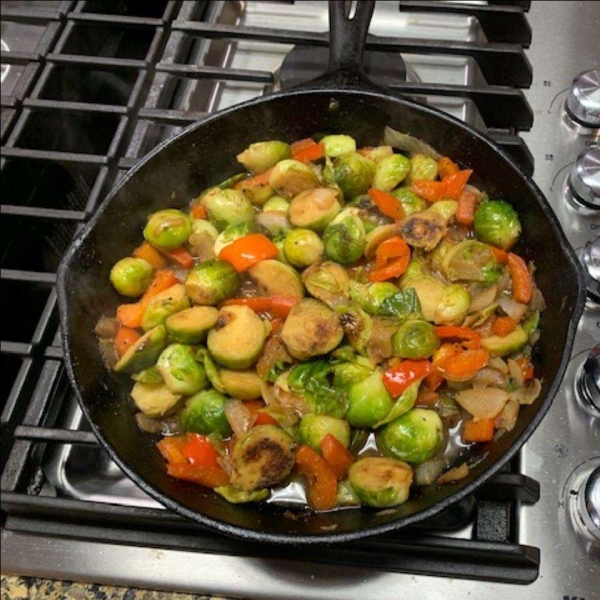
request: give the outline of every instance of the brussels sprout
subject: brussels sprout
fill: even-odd
[[[321,451],[320,443],[325,436],[329,434],[333,435],[343,446],[347,448],[349,444],[350,432],[350,428],[348,424],[345,420],[325,415],[319,415],[310,413],[302,417],[299,427],[300,438],[302,443],[308,445],[318,452]]]
[[[337,492],[336,497],[336,506],[359,506],[361,503],[361,501],[348,480],[344,480],[338,484]]]
[[[435,180],[438,175],[438,165],[436,160],[421,154],[413,154],[411,157],[411,168],[406,181],[411,185],[414,181],[421,180]]]
[[[519,326],[514,331],[507,335],[502,337],[495,335],[483,338],[481,342],[482,347],[486,350],[493,356],[507,356],[522,349],[528,341],[529,336],[521,326]]]
[[[411,188],[406,186],[407,187],[400,187],[392,193],[397,200],[399,200],[404,211],[405,216],[408,216],[414,213],[422,211],[427,208],[427,203],[414,192]]]
[[[348,292],[350,283],[350,279],[345,269],[336,263],[329,260],[318,265],[314,265],[310,267],[303,272],[302,279],[309,293],[314,297],[331,307],[346,303],[348,299]]]
[[[244,305],[234,305],[221,308],[216,324],[209,333],[207,343],[208,349],[216,362],[226,367],[234,369],[244,369],[255,363],[262,350],[266,336],[266,330],[263,322],[252,309]]]
[[[236,156],[237,160],[253,173],[258,174],[263,173],[275,165],[280,161],[291,157],[291,150],[289,144],[281,141],[266,141],[252,144],[245,150]]]
[[[378,282],[367,285],[352,281],[350,285],[350,298],[359,304],[361,308],[371,315],[378,315],[383,302],[387,299],[395,295],[399,292],[399,288],[389,282]]]
[[[436,306],[434,318],[436,324],[460,324],[468,314],[471,302],[471,298],[468,291],[464,287],[459,284],[453,284],[446,287],[443,294],[440,303]]]
[[[432,250],[441,240],[447,230],[447,220],[439,213],[431,208],[408,216],[401,224],[400,231],[407,244],[416,248],[422,248],[427,251]]]
[[[228,398],[213,389],[198,392],[187,400],[185,408],[181,414],[180,420],[183,431],[197,433],[205,435],[217,433],[227,438],[231,433],[231,428],[227,419],[225,411],[225,404]]]
[[[377,163],[383,159],[392,155],[393,151],[392,146],[386,145],[382,146],[363,148],[360,150],[360,154],[376,162]]]
[[[260,296],[285,295],[290,295],[301,299],[304,295],[304,289],[301,278],[295,269],[276,260],[263,260],[258,263],[249,269],[247,273],[256,284],[259,290]]]
[[[383,384],[381,371],[377,370],[362,381],[353,385],[349,390],[348,399],[348,409],[345,417],[352,427],[372,427],[386,417],[393,405],[393,400]]]
[[[314,189],[307,190],[297,195],[290,204],[288,213],[290,221],[294,226],[304,228],[311,229],[315,231],[322,231],[341,210],[341,206],[338,200],[338,191],[332,188],[319,187]]]
[[[182,396],[172,393],[163,382],[159,383],[146,383],[136,382],[133,387],[131,392],[131,396],[139,410],[149,417],[156,418],[164,416],[170,413],[175,407]]]
[[[260,425],[251,429],[238,440],[234,447],[232,454],[233,471],[231,482],[245,491],[252,491],[277,485],[283,481],[290,473],[293,467],[295,457],[294,453],[295,445],[293,439],[279,427],[271,425]]]
[[[373,366],[367,358],[358,356],[351,361],[336,364],[333,368],[334,373],[333,386],[339,389],[346,389],[351,387],[355,384],[365,380],[373,371]],[[351,351],[354,355],[354,350],[350,347],[348,347]]]
[[[378,457],[368,457],[357,460],[349,469],[349,481],[361,501],[370,506],[378,508],[390,507],[400,505],[408,499],[413,476],[411,467],[405,463],[392,458]]]
[[[373,187],[387,192],[397,187],[405,178],[408,174],[411,168],[411,161],[401,154],[392,154],[392,155],[382,159],[377,164],[373,181]]]
[[[208,381],[204,367],[195,360],[194,355],[195,353],[191,346],[180,344],[171,344],[162,352],[158,359],[156,366],[164,381],[168,389],[175,394],[191,395],[208,386]]]
[[[128,349],[114,366],[114,370],[118,372],[130,373],[135,373],[154,365],[158,357],[166,345],[166,331],[164,325],[159,325],[146,333],[133,344]]]
[[[416,292],[424,319],[428,321],[434,321],[435,317],[435,311],[440,304],[444,295],[446,286],[440,281],[433,276],[424,274],[412,277],[407,280],[401,279],[401,287],[403,291],[413,288]]]
[[[300,268],[306,267],[320,260],[324,250],[323,243],[320,238],[314,231],[307,229],[295,229],[290,232],[285,239],[284,244],[284,251],[285,257],[290,264]]]
[[[309,166],[301,162],[292,159],[288,159],[280,162],[274,167],[269,177],[269,185],[280,195],[287,198],[292,198],[304,191],[315,188],[319,186],[319,181],[317,176]]]
[[[454,217],[457,211],[458,205],[458,201],[447,199],[449,200],[441,200],[434,202],[431,206],[429,210],[436,212],[443,217],[447,224]]]
[[[202,196],[200,201],[208,213],[208,217],[211,223],[220,231],[224,230],[228,225],[252,221],[254,217],[254,210],[251,204],[241,191],[233,189],[222,190],[218,188],[212,188]]]
[[[287,199],[280,196],[274,195],[269,198],[262,207],[263,212],[267,212],[278,211],[287,213],[290,204]]]
[[[422,262],[413,256],[405,272],[402,276],[400,280],[400,285],[402,289],[405,289],[407,282],[411,279],[415,277],[425,275],[426,271],[424,266]]]
[[[139,382],[144,383],[162,383],[163,379],[156,367],[149,367],[137,373],[132,375],[132,379]]]
[[[237,291],[240,283],[238,274],[232,266],[227,262],[216,260],[210,260],[198,264],[189,272],[185,282],[185,291],[194,304],[205,305],[215,305],[234,295]]]
[[[110,274],[110,279],[117,292],[125,296],[132,297],[139,297],[144,293],[152,281],[154,270],[152,266],[145,260],[138,258],[127,257],[118,261],[112,268]]]
[[[151,298],[144,312],[142,319],[142,328],[147,331],[165,322],[168,317],[182,310],[189,308],[190,304],[185,292],[185,287],[181,284],[176,284]]]
[[[385,417],[380,421],[373,426],[377,428],[393,421],[413,408],[416,402],[420,385],[422,380],[420,379],[411,384],[394,402],[393,406]]]
[[[426,321],[422,320],[408,320],[401,325],[392,337],[392,346],[394,355],[403,358],[417,359],[426,358],[432,355],[439,345],[439,340],[435,333],[434,327]]]
[[[337,314],[320,301],[312,299],[304,299],[293,306],[281,330],[281,337],[291,355],[300,360],[304,360],[327,353],[334,349],[342,340],[344,333]]]
[[[204,367],[208,378],[212,386],[220,393],[227,393],[227,392],[221,378],[221,372],[207,350],[201,347],[196,354],[196,359],[203,361]]]
[[[256,223],[251,221],[249,222],[239,223],[227,226],[218,236],[215,242],[214,247],[215,255],[218,256],[223,249],[239,238],[250,234],[261,233],[265,230]]]
[[[244,197],[254,206],[261,206],[265,204],[268,199],[272,197],[274,193],[272,186],[267,182],[261,183],[257,183],[249,179],[239,183],[235,189],[243,193]]]
[[[198,257],[201,262],[215,258],[214,248],[214,244],[219,234],[216,228],[206,219],[192,219],[192,232],[188,240],[189,243],[192,247],[192,252]]]
[[[167,209],[151,214],[143,231],[144,238],[151,244],[161,249],[172,249],[182,245],[187,241],[192,231],[192,227],[191,220],[187,214],[175,209]]]
[[[392,317],[402,321],[410,319],[423,319],[420,302],[417,294],[415,288],[409,288],[385,299],[381,304],[379,308],[378,315],[384,317]]]
[[[540,316],[540,312],[537,310],[533,310],[523,321],[521,325],[526,334],[529,336],[538,328],[539,324]]]
[[[340,316],[340,320],[344,332],[353,348],[359,353],[363,355],[367,353],[367,347],[373,333],[373,322],[370,316],[356,304],[345,306],[340,306],[336,309]]]
[[[235,504],[263,501],[269,497],[270,493],[269,489],[264,488],[255,490],[251,492],[245,491],[234,485],[230,484],[226,486],[220,486],[213,489],[215,491],[229,502]]]
[[[415,408],[387,424],[379,430],[376,437],[379,448],[386,455],[394,457],[412,464],[419,464],[429,459],[440,445],[443,437],[443,427],[441,419],[435,411],[426,409]]]
[[[196,344],[204,340],[209,330],[213,327],[217,320],[218,312],[217,308],[206,306],[198,306],[186,309],[169,316],[165,321],[165,325],[170,336],[175,341],[187,344]]]
[[[342,191],[346,199],[351,199],[359,195],[367,192],[371,185],[375,170],[375,164],[372,160],[357,153],[351,153],[338,157],[335,161],[333,167],[333,176],[336,183]]]
[[[251,370],[243,371],[238,371],[221,369],[219,374],[221,383],[226,393],[235,398],[242,399],[255,399],[261,397],[262,389],[262,380],[255,371]]]
[[[476,237],[479,241],[494,245],[504,250],[509,250],[517,241],[521,232],[521,226],[518,215],[514,208],[507,202],[499,200],[489,200],[481,203],[475,211],[473,226]]]
[[[364,251],[366,243],[365,237],[366,233],[364,225],[361,219],[356,216],[350,215],[345,217],[341,221],[333,222],[327,226],[323,235],[323,241],[326,255],[333,260],[344,265],[351,264],[357,261],[362,255]]]
[[[464,240],[448,250],[444,256],[442,261],[442,265],[445,276],[451,281],[466,280],[493,283],[498,280],[499,276],[498,264],[492,251],[488,245],[474,240]]]
[[[352,153],[356,151],[356,143],[354,139],[347,135],[330,135],[324,137],[321,141],[324,147],[324,154],[328,157],[337,157],[348,153]]]

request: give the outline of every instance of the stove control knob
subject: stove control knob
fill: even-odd
[[[596,467],[582,482],[577,492],[573,513],[573,516],[576,528],[586,537],[596,544],[600,544],[600,467]]]
[[[600,147],[595,146],[581,153],[573,165],[570,172],[568,182],[568,186],[571,198],[575,203],[583,206],[589,209],[596,210],[600,210]]]
[[[583,264],[586,280],[588,295],[594,302],[600,304],[600,236],[594,241],[588,242],[581,252],[581,260]]]
[[[581,73],[574,79],[571,90],[566,101],[566,111],[570,118],[582,127],[591,128],[595,128],[600,127],[600,70],[596,69]]]
[[[600,344],[591,351],[582,367],[577,380],[577,395],[583,407],[591,414],[596,417],[600,418]]]

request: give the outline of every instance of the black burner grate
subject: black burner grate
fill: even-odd
[[[193,40],[255,40],[282,43],[326,45],[326,36],[321,34],[209,23],[202,20],[214,3],[170,1],[140,2],[118,0],[110,2],[2,2],[2,22],[12,27],[31,26],[40,33],[34,49],[2,52],[2,65],[9,65],[7,93],[1,97],[2,182],[3,186],[0,249],[3,315],[9,315],[2,334],[2,504],[4,529],[42,535],[101,540],[124,544],[162,545],[166,547],[271,558],[279,551],[218,536],[163,510],[129,507],[57,497],[47,490],[42,462],[44,452],[61,444],[97,445],[92,433],[61,428],[60,415],[73,399],[64,375],[54,283],[57,265],[75,234],[88,219],[111,186],[150,147],[158,132],[178,128],[202,118],[206,113],[173,109],[169,103],[180,80],[227,80],[270,86],[276,81],[272,72],[185,64]],[[537,483],[519,474],[515,463],[476,495],[422,528],[320,552],[320,561],[429,574],[528,583],[538,576],[539,550],[518,544],[516,503],[535,503],[540,495]],[[515,131],[530,129],[533,115],[520,89],[531,84],[531,68],[523,52],[532,37],[525,15],[529,2],[490,2],[485,6],[437,2],[400,1],[400,10],[460,13],[477,17],[490,42],[436,42],[422,39],[370,38],[369,47],[380,51],[472,57],[488,82],[469,86],[402,83],[395,88],[411,95],[469,98],[476,105],[491,135],[531,172],[533,167],[530,154]],[[435,531],[458,526],[475,515],[473,540],[436,536]],[[310,561],[310,552],[302,549],[286,549],[286,556]]]

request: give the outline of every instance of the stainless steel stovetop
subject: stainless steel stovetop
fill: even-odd
[[[549,413],[520,453],[520,472],[540,482],[542,498],[535,504],[518,508],[518,542],[541,548],[541,563],[539,579],[527,586],[406,574],[369,569],[278,559],[266,559],[118,544],[10,534],[4,541],[11,544],[11,553],[2,554],[9,570],[73,579],[111,582],[123,585],[256,598],[396,599],[407,596],[450,600],[468,598],[510,600],[525,594],[533,600],[600,598],[600,481],[600,401],[589,374],[595,363],[588,361],[587,387],[580,385],[584,363],[600,340],[600,305],[590,299],[580,322],[572,356],[563,384]],[[534,111],[534,128],[522,135],[535,160],[534,179],[550,201],[573,247],[586,258],[597,279],[600,271],[600,179],[598,142],[600,135],[600,4],[593,2],[537,2],[533,2],[528,18],[534,35],[528,56],[533,68],[533,85],[524,92]],[[86,500],[158,508],[158,504],[141,492],[96,448],[67,445],[58,447],[44,466],[50,492]],[[311,31],[327,30],[326,2],[280,3],[214,2],[210,12],[215,22]],[[371,34],[434,39],[484,40],[481,28],[472,17],[399,13],[396,2],[379,2],[371,28]],[[198,43],[190,49],[190,63],[276,72],[290,46],[240,40],[234,43]],[[264,93],[264,83],[187,81],[176,88],[176,108],[203,112],[214,111]],[[480,82],[482,74],[470,58],[405,55],[408,81],[468,84]],[[427,101],[485,130],[485,125],[472,101],[431,97]],[[596,115],[585,115],[572,97],[572,82],[579,73],[595,69],[591,86],[579,85]],[[147,125],[140,124],[126,154],[135,159],[149,149]],[[74,403],[66,414],[63,427],[86,429],[85,421]],[[470,539],[473,523],[445,535]],[[163,138],[173,133],[175,128],[165,127],[159,133]],[[568,97],[576,121],[564,109]],[[154,85],[157,90],[165,83],[158,74]],[[595,510],[596,523],[590,522],[589,514]],[[588,205],[577,203],[577,192]],[[595,486],[589,475],[595,470]]]

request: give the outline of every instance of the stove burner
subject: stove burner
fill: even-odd
[[[10,65],[6,64],[2,64],[0,72],[0,83],[4,83],[5,80],[10,70]],[[9,47],[3,39],[0,39],[0,44],[2,52],[9,52]]]

